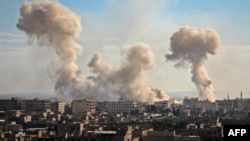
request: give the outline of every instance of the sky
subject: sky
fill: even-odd
[[[214,92],[219,99],[226,98],[228,94],[233,98],[239,97],[242,90],[244,97],[250,97],[250,67],[249,63],[250,57],[250,21],[249,10],[250,1],[244,0],[202,0],[125,0],[57,0],[63,5],[67,7],[81,17],[81,22],[83,30],[77,42],[83,46],[83,52],[77,63],[82,73],[87,76],[92,74],[87,65],[94,53],[101,52],[104,59],[111,64],[116,65],[122,64],[124,59],[123,52],[126,47],[138,42],[142,42],[150,46],[155,56],[155,65],[153,69],[146,71],[150,86],[160,88],[169,94],[181,92],[197,92],[195,85],[191,82],[191,68],[175,68],[173,62],[168,62],[164,57],[170,50],[170,36],[181,27],[186,25],[199,28],[211,28],[217,31],[220,36],[221,46],[217,54],[208,56],[208,60],[204,63],[210,77],[213,81],[214,88]],[[58,62],[56,54],[48,47],[41,47],[29,43],[26,34],[16,28],[16,24],[20,16],[19,9],[23,1],[21,0],[0,0],[0,94],[26,93],[41,92],[53,92],[55,79],[50,75],[56,71],[55,67]]]

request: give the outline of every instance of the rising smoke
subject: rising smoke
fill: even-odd
[[[146,80],[144,73],[144,71],[150,69],[154,64],[154,55],[147,45],[140,43],[133,46],[127,51],[126,65],[119,67],[114,67],[102,60],[102,57],[100,53],[95,54],[88,65],[95,76],[85,77],[81,75],[80,71],[76,62],[82,51],[82,47],[76,41],[82,30],[80,17],[56,1],[43,0],[37,0],[33,2],[24,2],[20,9],[21,16],[17,24],[17,28],[26,32],[31,42],[43,46],[43,45],[50,46],[54,48],[61,62],[60,67],[58,70],[58,77],[54,88],[56,93],[62,96],[69,96],[74,99],[85,98],[100,100],[108,100],[120,98],[124,98],[132,100],[145,101],[152,102],[156,100],[164,100],[169,98],[164,92],[158,89],[153,89],[148,86]]]
[[[189,64],[191,64],[192,68],[191,72],[192,74],[192,80],[195,84],[199,92],[200,97],[204,99],[208,99],[210,101],[214,102],[216,99],[215,94],[214,96],[212,81],[209,77],[207,71],[203,65],[205,60],[207,60],[207,56],[208,54],[215,55],[220,46],[220,41],[219,36],[214,30],[210,29],[199,29],[192,27],[191,27],[186,26],[181,28],[172,35],[171,39],[171,43],[170,43],[172,54],[167,54],[165,57],[169,60],[173,61],[177,61],[176,67],[184,67],[188,65]]]
[[[146,101],[151,102],[161,100],[165,100],[169,99],[168,95],[161,90],[157,89],[153,89],[147,85],[147,79],[145,75],[145,71],[152,68],[154,65],[154,55],[149,46],[142,43],[138,43],[129,48],[126,54],[126,61],[124,65],[117,67],[113,67],[109,64],[102,60],[102,57],[100,53],[95,54],[92,58],[88,65],[91,69],[93,73],[98,74],[95,78],[95,82],[99,88],[104,88],[112,93],[116,93],[121,97],[127,99],[133,99],[141,101]]]
[[[75,14],[67,8],[62,5],[56,1],[39,0],[32,2],[24,2],[20,9],[21,19],[20,17],[17,24],[17,28],[26,32],[29,37],[31,43],[35,43],[42,46],[45,45],[50,46],[54,48],[61,62],[60,67],[58,70],[58,78],[54,88],[57,93],[62,95],[69,92],[73,87],[74,84],[79,82],[83,83],[90,83],[86,80],[77,76],[78,67],[76,63],[77,59],[82,52],[82,47],[76,41],[80,34],[82,30],[80,17]],[[85,85],[91,85],[87,84]]]

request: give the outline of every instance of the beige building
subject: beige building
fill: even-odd
[[[154,105],[158,108],[162,109],[166,109],[170,108],[171,105],[169,101],[156,101],[158,102],[154,102]]]
[[[198,98],[193,98],[189,99],[185,98],[183,102],[183,107],[186,108],[196,108],[205,109],[205,111],[214,111],[212,112],[218,111],[218,103],[216,102],[211,102],[207,100],[203,100],[203,101],[198,100]]]
[[[57,101],[55,101],[51,103],[51,110],[54,112],[64,113],[65,109],[65,102]]]
[[[144,130],[146,131],[142,131],[142,140],[145,141],[172,141],[175,135],[175,131],[158,131],[148,130]]]
[[[87,112],[94,113],[96,112],[96,101],[94,100],[89,100],[83,99],[81,100],[73,100],[71,104],[72,106],[72,110],[73,114],[82,114]]]
[[[99,110],[112,113],[117,113],[121,112],[126,113],[130,113],[132,111],[136,110],[138,107],[138,105],[136,101],[133,101],[121,99],[118,101],[108,101],[98,102],[98,106],[97,106]]]
[[[231,100],[227,99],[225,100],[219,100],[215,101],[218,103],[218,109],[222,111],[229,112],[230,111],[234,111],[235,109],[235,105],[234,107],[235,103],[234,100]]]

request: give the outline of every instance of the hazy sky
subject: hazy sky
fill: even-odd
[[[170,36],[181,27],[187,25],[200,28],[211,28],[215,30],[219,33],[222,45],[217,54],[212,56],[208,56],[208,60],[204,63],[209,75],[213,81],[215,92],[218,98],[225,98],[229,92],[231,98],[238,97],[241,90],[244,97],[250,97],[250,67],[249,63],[250,59],[250,8],[249,10],[250,1],[244,0],[168,0],[68,0],[60,0],[60,2],[81,17],[83,31],[78,41],[83,47],[83,53],[78,60],[79,67],[85,76],[92,75],[87,65],[94,53],[101,52],[105,60],[114,65],[118,65],[123,63],[124,57],[122,52],[126,46],[139,42],[143,42],[151,47],[155,55],[155,67],[147,72],[149,79],[150,86],[163,89],[167,93],[186,91],[197,92],[196,88],[191,80],[190,67],[176,69],[173,62],[168,62],[163,56],[169,52]],[[47,47],[40,47],[29,44],[26,35],[15,27],[19,17],[19,9],[23,1],[21,0],[0,0],[0,7],[0,93],[53,92],[54,84],[53,73],[55,73],[55,67],[58,63],[58,59],[53,50]]]

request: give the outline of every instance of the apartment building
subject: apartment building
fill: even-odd
[[[163,100],[165,101],[158,101],[154,102],[154,106],[156,106],[158,108],[162,109],[166,109],[170,108],[171,104],[170,105],[170,101]]]
[[[25,106],[24,105],[25,109],[23,110],[28,111],[43,111],[51,109],[51,100],[47,99],[35,99],[37,98],[33,99],[24,100]]]
[[[64,113],[65,109],[65,102],[59,101],[55,101],[51,103],[51,110],[55,112],[62,113]]]
[[[49,99],[36,99],[38,98],[32,99],[26,99],[16,98],[12,98],[10,99],[0,99],[0,111],[7,111],[16,110],[33,111],[42,111],[51,110],[54,112],[64,112],[64,109],[65,103],[61,101],[53,101],[53,102]]]
[[[24,104],[25,106],[24,100],[19,98],[12,98],[10,99],[0,99],[0,111],[4,111],[15,110],[23,110],[24,108]]]
[[[130,113],[132,111],[137,109],[138,107],[138,103],[136,101],[132,101],[123,99],[118,100],[120,101],[108,101],[98,102],[97,104],[97,108],[101,111],[103,111],[111,113],[117,113],[121,112],[126,113]]]
[[[216,102],[211,102],[207,100],[199,101],[198,98],[193,98],[189,99],[185,98],[183,101],[183,107],[186,108],[202,108],[200,109],[204,108],[207,111],[211,111],[213,112],[218,111],[218,103]]]
[[[72,108],[73,115],[74,114],[82,114],[86,112],[95,113],[96,111],[96,101],[94,100],[89,100],[83,99],[81,100],[73,100],[71,104]]]

